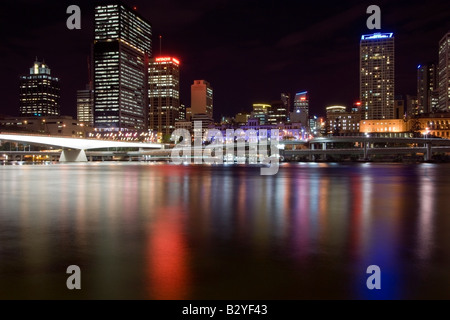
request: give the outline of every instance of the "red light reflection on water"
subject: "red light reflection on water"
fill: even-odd
[[[180,218],[180,209],[176,207],[168,208],[157,214],[156,221],[152,222],[151,231],[148,237],[147,260],[147,268],[148,290],[152,299],[165,300],[179,300],[187,298],[189,281],[188,254],[186,250],[186,242],[182,228],[183,224]]]

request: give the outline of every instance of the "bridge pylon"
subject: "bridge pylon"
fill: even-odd
[[[59,162],[87,162],[88,160],[85,151],[80,149],[63,149],[63,150],[60,157]]]

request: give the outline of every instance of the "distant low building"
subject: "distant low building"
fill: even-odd
[[[94,130],[94,129],[77,120],[76,120],[69,116],[48,116],[46,117],[5,117],[4,119],[0,119],[0,131],[5,132],[25,133],[32,134],[37,134],[57,136],[80,137],[85,137]]]
[[[402,119],[363,120],[360,123],[360,132],[369,134],[373,133],[378,134],[388,134],[391,136],[404,136],[405,132],[411,135],[417,135],[441,138],[450,139],[450,113],[432,113],[430,114],[423,114],[417,117],[410,118],[406,120]]]
[[[408,131],[408,123],[401,119],[378,119],[376,120],[362,120],[360,123],[360,133],[399,133]]]
[[[192,129],[192,122],[190,121],[178,121],[176,122],[175,123],[175,129],[185,129],[189,131],[193,130]]]
[[[423,135],[428,135],[443,138],[450,139],[450,113],[434,113],[430,114],[424,114],[417,118],[410,120],[410,126],[414,125],[419,132]]]
[[[360,123],[362,115],[360,111],[354,111],[348,112],[346,106],[330,106],[326,108],[326,130],[328,134],[354,134],[360,132]]]
[[[250,118],[250,114],[246,113],[237,113],[235,117],[235,122],[238,124],[246,124],[249,118]]]

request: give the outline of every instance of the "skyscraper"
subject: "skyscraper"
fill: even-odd
[[[140,130],[148,128],[148,65],[152,44],[151,40],[152,30],[150,23],[138,13],[120,1],[111,0],[107,4],[95,6],[95,36],[93,52],[94,58],[94,121],[95,127],[101,130]]]
[[[94,110],[94,92],[91,87],[87,85],[85,90],[77,90],[77,120],[82,123],[89,126],[94,127],[94,118],[93,114]]]
[[[268,122],[271,124],[280,124],[285,123],[288,121],[289,117],[289,109],[290,99],[289,94],[285,93],[281,93],[281,100],[271,102],[271,107],[269,110]]]
[[[51,70],[44,62],[40,62],[36,60],[31,68],[30,67],[29,75],[21,76],[20,79],[20,92],[19,96],[20,102],[20,116],[60,116],[60,94],[59,79],[51,76]]]
[[[179,121],[180,113],[180,88],[179,69],[180,63],[178,59],[171,57],[159,57],[150,60],[149,67],[149,100],[150,106],[149,117],[150,129],[166,135],[171,134],[175,127],[175,122]]]
[[[303,91],[303,92],[296,93],[294,100],[294,109],[290,116],[290,121],[294,123],[301,123],[303,127],[308,128],[309,126],[309,96],[307,91]]]
[[[418,109],[418,113],[428,113],[436,111],[436,93],[438,92],[437,87],[437,72],[436,65],[433,63],[422,65],[417,66],[417,89]]]
[[[439,83],[439,110],[449,112],[450,110],[450,32],[446,32],[448,33],[440,40],[439,45],[439,77],[438,75]]]
[[[213,90],[208,81],[202,80],[194,80],[194,82],[191,86],[191,109],[192,115],[199,114],[204,114],[208,115],[212,120],[213,116]]]
[[[281,100],[283,103],[286,109],[286,116],[288,120],[290,115],[291,109],[291,97],[289,93],[281,93]]]
[[[360,43],[360,98],[362,106],[362,119],[392,119],[394,115],[394,70],[395,66],[394,61],[394,38],[393,33],[374,33],[376,34],[362,35]]]

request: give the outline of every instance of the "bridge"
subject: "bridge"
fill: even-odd
[[[365,136],[332,136],[328,137],[318,137],[308,141],[300,140],[291,140],[279,141],[280,154],[286,159],[305,155],[311,161],[315,161],[317,156],[326,161],[326,155],[353,155],[358,156],[363,160],[367,160],[373,155],[388,155],[423,154],[425,162],[431,160],[433,153],[450,153],[450,139],[426,138],[375,137]],[[55,159],[59,154],[59,161],[64,162],[85,161],[89,158],[98,157],[104,157],[133,158],[144,157],[149,160],[170,160],[171,149],[164,149],[163,145],[153,143],[131,142],[75,138],[11,134],[0,134],[0,140],[5,141],[59,147],[64,150],[60,151],[25,151],[21,152],[5,151],[4,154],[36,155],[48,155]],[[106,148],[136,148],[140,151],[92,151]],[[250,145],[245,142],[245,149]],[[346,146],[339,145],[343,143],[349,144]]]
[[[375,155],[379,154],[386,155],[394,155],[418,153],[423,153],[425,162],[431,160],[433,153],[450,153],[450,140],[446,139],[430,138],[421,138],[381,137],[359,136],[331,136],[327,137],[319,137],[306,141],[294,141],[296,140],[279,141],[282,146],[291,146],[291,150],[283,150],[282,153],[284,157],[307,156],[313,161],[317,155],[321,156],[322,160],[326,159],[326,155],[359,155],[363,159],[369,159],[370,155]],[[336,148],[334,144],[349,143],[354,145],[358,144],[359,147],[343,148]],[[302,147],[297,150],[297,146]],[[376,146],[377,144],[382,146]]]
[[[83,162],[87,161],[86,150],[109,148],[130,148],[149,149],[162,149],[162,144],[135,142],[116,141],[92,139],[73,138],[65,137],[59,137],[36,135],[6,134],[1,132],[0,137],[0,141],[14,142],[45,146],[57,147],[61,147],[62,149],[59,160],[61,162]]]

